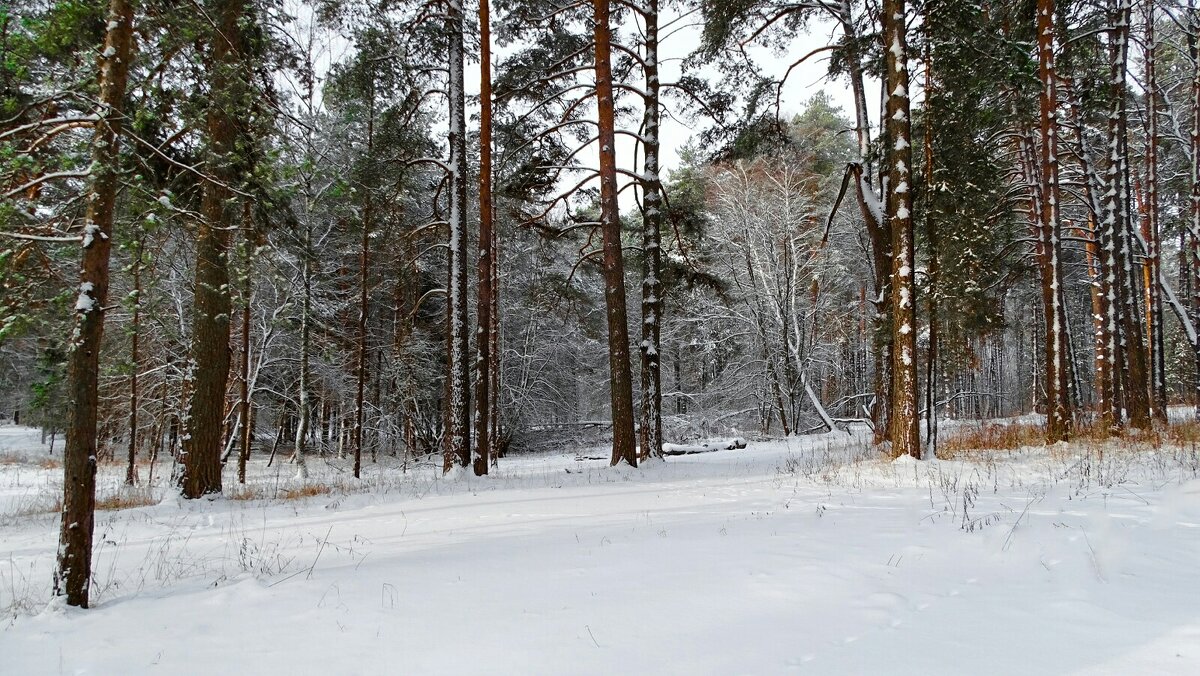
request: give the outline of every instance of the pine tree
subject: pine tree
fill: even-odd
[[[883,46],[885,57],[885,163],[888,173],[884,214],[891,234],[891,292],[893,315],[892,338],[893,347],[890,428],[891,453],[895,456],[906,455],[921,458],[918,406],[916,348],[915,251],[912,209],[913,205],[911,129],[906,29],[906,3],[902,0],[887,0],[882,4]]]
[[[231,357],[229,348],[231,301],[229,287],[228,255],[233,222],[233,190],[244,167],[238,156],[238,114],[245,111],[246,83],[240,70],[246,66],[243,29],[247,14],[244,0],[213,0],[207,10],[216,22],[211,34],[208,61],[209,106],[204,123],[211,180],[205,180],[196,238],[195,299],[189,372],[191,398],[188,404],[180,458],[179,486],[184,497],[195,498],[221,491],[221,450],[226,391]]]
[[[1039,0],[1037,7],[1037,42],[1040,89],[1039,158],[1037,196],[1038,236],[1036,257],[1041,274],[1042,301],[1045,326],[1045,387],[1047,402],[1047,443],[1065,440],[1070,436],[1072,420],[1069,385],[1067,321],[1061,255],[1061,195],[1059,186],[1058,107],[1057,83],[1055,67],[1055,0]]]
[[[69,397],[67,443],[64,453],[64,490],[58,558],[54,576],[54,595],[66,597],[67,604],[88,608],[94,522],[97,457],[97,424],[99,363],[109,285],[109,261],[119,185],[120,142],[128,72],[133,55],[133,5],[127,0],[110,0],[104,46],[98,59],[99,106],[91,146],[91,162],[82,245],[79,292],[75,305],[76,325],[68,356],[67,392]]]

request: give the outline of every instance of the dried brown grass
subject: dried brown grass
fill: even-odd
[[[1102,444],[1114,450],[1134,451],[1160,448],[1164,445],[1189,446],[1200,444],[1200,422],[1193,420],[1173,422],[1165,426],[1160,425],[1150,430],[1112,429],[1097,419],[1074,427],[1071,437],[1071,444]],[[938,456],[944,459],[952,459],[966,455],[1002,451],[1011,451],[1026,447],[1045,446],[1045,427],[1040,423],[985,423],[981,426],[959,429],[938,442]]]
[[[958,430],[939,441],[937,451],[940,458],[953,459],[966,455],[999,451],[1012,451],[1023,447],[1045,445],[1045,431],[1042,425],[1022,423],[1003,424],[995,423],[985,423],[980,426]]]
[[[303,485],[275,490],[273,494],[269,493],[270,487],[258,485],[239,485],[231,489],[227,489],[225,493],[228,499],[242,501],[267,499],[294,500],[331,494],[332,489],[329,485],[317,483],[307,483]]]
[[[15,453],[10,452],[0,453],[0,465],[9,465],[24,464],[33,465],[46,470],[61,468],[61,462],[57,458],[46,456],[35,459],[29,459],[28,457]]]
[[[127,509],[157,504],[157,500],[149,489],[124,489],[116,494],[97,497],[96,509],[102,511]]]

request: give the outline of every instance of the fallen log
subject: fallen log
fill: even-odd
[[[706,453],[725,450],[736,450],[745,449],[749,443],[744,439],[739,437],[731,440],[707,442],[701,444],[691,445],[664,443],[663,448],[663,454],[667,456],[673,456]]]

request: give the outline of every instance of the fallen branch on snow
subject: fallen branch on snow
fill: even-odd
[[[745,449],[749,443],[744,439],[740,437],[731,440],[723,441],[708,442],[697,445],[691,445],[673,444],[667,443],[663,444],[663,454],[667,456],[672,456],[705,453],[726,450],[732,450]]]

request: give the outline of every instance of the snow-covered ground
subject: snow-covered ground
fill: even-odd
[[[84,611],[46,604],[57,534],[54,504],[62,470],[40,466],[46,451],[30,429],[3,427],[0,435],[0,674],[751,674],[804,673],[829,674],[1200,674],[1200,455],[1195,448],[1063,447],[983,454],[973,461],[887,462],[844,435],[752,444],[746,449],[676,457],[632,471],[570,454],[504,459],[494,477],[441,476],[434,465],[367,464],[369,492],[353,491],[346,461],[311,459],[312,482],[333,484],[331,493],[284,500],[293,468],[254,458],[251,485],[266,499],[181,502],[160,486],[139,493],[157,504],[98,515],[93,609]],[[103,467],[100,497],[120,492],[121,466]],[[171,470],[156,468],[156,483]]]

